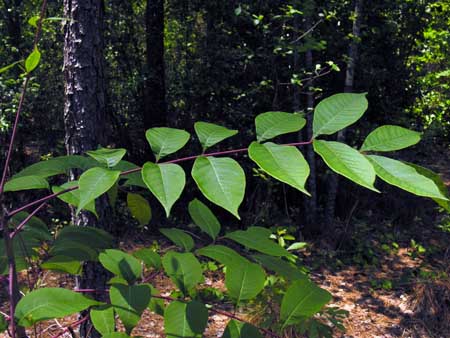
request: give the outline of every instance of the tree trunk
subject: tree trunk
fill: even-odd
[[[104,5],[102,0],[64,0],[64,16],[69,19],[65,26],[64,53],[65,97],[64,120],[66,132],[65,142],[68,155],[84,153],[88,150],[96,149],[99,144],[105,143],[106,139],[105,132],[105,95],[103,65],[103,17]],[[110,214],[106,195],[97,200],[96,208],[99,215],[99,221],[90,212],[81,212],[78,217],[73,216],[74,225],[83,226],[94,226],[108,230]],[[77,281],[77,286],[81,288],[105,288],[108,275],[102,267],[95,263],[86,263],[83,268],[83,274]],[[88,321],[80,327],[80,337],[100,337],[99,333],[93,329]],[[72,180],[77,178],[79,172],[74,171],[70,173]]]
[[[355,65],[359,56],[358,49],[359,42],[361,34],[360,30],[361,28],[361,15],[363,4],[363,0],[355,0],[355,6],[354,11],[355,19],[353,23],[353,27],[352,32],[353,38],[351,44],[350,42],[349,51],[345,81],[345,85],[344,92],[353,92],[354,82]]]
[[[312,146],[307,146],[306,155],[310,168],[310,174],[307,188],[311,195],[311,197],[306,197],[305,199],[306,223],[310,231],[316,225],[317,217],[317,185],[316,170],[315,153]],[[314,94],[312,90],[314,84],[312,79],[305,83],[306,93],[306,120],[307,118],[306,135],[308,141],[313,138],[313,118],[315,101]],[[306,4],[305,12],[304,31],[308,31],[312,27],[313,23],[312,16],[314,12],[315,5],[314,1],[310,1]],[[305,66],[307,71],[312,72],[313,70],[313,54],[311,49],[307,49],[305,56]],[[305,38],[311,39],[311,37],[309,36]]]
[[[145,129],[157,126],[163,126],[167,124],[167,116],[165,80],[164,49],[164,0],[147,0],[145,19],[146,31],[147,59],[147,77],[145,82],[143,120]]]
[[[358,58],[358,46],[360,38],[361,17],[361,13],[363,5],[363,0],[355,0],[354,11],[355,18],[353,22],[352,35],[352,40],[349,46],[344,91],[347,92],[353,92],[354,80],[355,66]],[[333,224],[335,215],[336,200],[339,186],[339,178],[337,174],[332,173],[329,181],[328,196],[326,205],[325,220],[326,226],[330,226]],[[345,129],[338,132],[337,141],[341,142],[345,141]]]

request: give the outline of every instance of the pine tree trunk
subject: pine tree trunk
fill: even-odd
[[[106,141],[105,130],[106,113],[105,108],[105,96],[103,62],[103,17],[104,5],[102,0],[64,0],[64,16],[69,19],[65,26],[64,53],[65,99],[64,120],[66,132],[65,143],[68,155],[82,154],[89,150],[95,149]],[[99,219],[89,212],[81,212],[77,217],[73,216],[74,225],[82,226],[92,226],[102,228],[108,231],[110,223],[108,215],[110,215],[107,197],[104,196],[98,199],[96,206]],[[83,268],[83,274],[77,281],[77,287],[105,289],[108,275],[104,269],[96,263],[86,263]],[[99,333],[93,329],[91,323],[87,322],[80,327],[80,337],[100,337]],[[77,178],[80,173],[74,170],[71,174],[72,180]]]
[[[353,37],[352,41],[349,46],[347,67],[346,71],[344,92],[353,92],[354,82],[355,65],[359,56],[358,51],[358,46],[360,37],[361,19],[361,13],[363,5],[363,0],[355,0],[354,11],[355,19],[353,23],[352,33]],[[339,176],[333,173],[330,177],[329,182],[325,214],[325,224],[331,227],[334,221],[336,205],[336,201],[339,185]],[[345,129],[338,133],[337,141],[341,142],[345,141]]]
[[[145,82],[143,120],[145,129],[157,126],[163,126],[167,124],[166,90],[165,85],[164,43],[164,0],[147,0],[145,19],[146,30],[147,60],[147,77]]]

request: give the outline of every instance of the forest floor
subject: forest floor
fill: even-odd
[[[450,242],[450,234],[444,234],[439,231],[428,231],[418,244],[412,245],[407,232],[402,234],[404,241],[398,240],[387,243],[373,241],[374,247],[362,245],[353,256],[343,260],[345,264],[337,268],[325,265],[312,273],[317,283],[332,293],[333,297],[332,305],[349,312],[343,324],[347,330],[343,335],[336,331],[335,337],[361,337],[392,338],[396,337],[427,338],[450,338],[450,280],[449,276]],[[355,264],[347,264],[351,259]]]

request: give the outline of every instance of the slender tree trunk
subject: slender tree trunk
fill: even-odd
[[[309,229],[316,225],[317,217],[317,185],[316,166],[315,153],[312,146],[307,146],[306,155],[310,168],[310,174],[307,188],[311,195],[311,197],[305,199],[306,222]],[[313,138],[313,118],[315,101],[313,89],[314,82],[312,79],[305,83],[306,93],[306,120],[307,118],[306,135],[308,141]],[[314,12],[315,5],[314,1],[309,1],[306,5],[305,12],[304,31],[308,31],[312,27],[313,23],[312,16]],[[313,54],[311,49],[308,49],[305,54],[305,66],[308,71],[313,71]],[[311,39],[311,35],[306,38]]]
[[[294,34],[293,38],[295,42],[294,41],[293,62],[292,66],[293,74],[295,75],[299,74],[299,59],[298,42],[297,42],[299,30],[299,14],[295,14],[293,22]],[[296,84],[293,85],[292,100],[292,107],[294,113],[300,111],[300,86]],[[299,135],[299,138],[302,139],[302,131]],[[297,5],[297,1],[294,1],[294,5]]]
[[[355,0],[354,11],[355,18],[353,22],[352,34],[353,38],[349,46],[347,67],[346,72],[344,92],[352,92],[354,85],[354,76],[356,64],[359,55],[358,52],[358,47],[361,34],[360,35],[361,21],[361,13],[363,5],[363,0]],[[335,215],[336,200],[339,186],[339,177],[335,174],[331,174],[329,182],[328,195],[326,206],[325,220],[325,224],[330,227],[333,224]],[[341,142],[345,141],[345,129],[338,133],[337,140]]]
[[[65,26],[64,56],[65,96],[64,123],[66,131],[65,144],[69,155],[84,153],[88,150],[96,149],[101,144],[106,141],[105,130],[105,95],[103,65],[103,17],[104,5],[102,0],[64,0],[64,16],[69,19]],[[96,208],[99,215],[99,221],[90,212],[81,212],[77,217],[73,217],[74,223],[79,226],[94,226],[109,230],[110,223],[107,215],[110,215],[107,197],[103,196],[97,200]],[[77,286],[81,288],[105,288],[108,275],[99,264],[94,263],[86,263],[83,268],[83,274],[77,281]],[[99,333],[92,328],[91,323],[87,322],[80,327],[80,337],[99,337]],[[80,172],[73,171],[70,179],[76,179]]]
[[[147,0],[145,19],[146,31],[147,57],[147,78],[145,82],[143,120],[145,129],[157,126],[167,125],[167,112],[166,99],[165,76],[164,53],[164,0]]]
[[[363,4],[363,0],[355,0],[355,6],[354,11],[355,19],[353,23],[353,27],[352,32],[353,38],[351,43],[349,47],[349,56],[347,64],[346,74],[345,81],[345,85],[344,92],[353,92],[354,82],[355,65],[358,59],[359,55],[358,47],[361,34],[361,15]]]

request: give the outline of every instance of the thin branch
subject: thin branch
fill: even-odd
[[[47,204],[47,202],[44,202],[40,205],[34,210],[17,226],[11,234],[10,232],[10,238],[13,239],[17,234],[28,222],[33,216]]]
[[[330,67],[325,71],[321,73],[320,72],[315,75],[316,76],[311,76],[306,78],[300,79],[300,82],[308,82],[322,77],[327,75],[332,72],[332,68]],[[287,86],[294,85],[293,83],[289,82],[281,82],[277,84],[281,86]]]
[[[235,149],[202,154],[185,157],[164,162],[160,162],[160,164],[177,163],[183,162],[196,159],[200,157],[219,156],[230,154],[234,154],[248,151],[248,148],[243,148],[239,149]],[[19,212],[23,211],[30,207],[47,201],[67,192],[73,191],[79,189],[79,186],[75,186],[59,192],[51,194],[35,201],[29,203],[12,211],[7,214],[8,217],[12,217]],[[124,176],[141,171],[142,170],[141,166],[133,169],[122,172],[120,176]],[[289,146],[301,146],[311,144],[313,140],[308,141],[285,144],[282,145]]]
[[[26,92],[31,75],[29,72],[26,76],[22,89],[16,113],[11,136],[9,144],[6,158],[3,169],[2,176],[0,183],[0,196],[3,195],[4,190],[4,186],[8,175],[9,167],[13,150],[14,144],[15,139],[18,127],[20,116],[25,98]]]
[[[35,205],[46,202],[58,196],[71,191],[76,190],[80,187],[76,186],[75,186],[61,191],[57,193],[54,193],[42,198],[29,203],[15,210],[8,213],[7,216],[9,218],[15,215],[20,212],[25,210]]]
[[[149,282],[158,276],[161,272],[162,271],[155,271],[153,272],[148,276],[142,279],[143,284],[144,283],[148,283]]]
[[[296,43],[305,37],[313,31],[319,24],[323,22],[323,19],[321,19],[318,21],[313,25],[310,28],[297,38],[290,43],[294,44]]]
[[[34,42],[34,47],[37,47],[41,34],[42,28],[42,24],[44,19],[47,6],[47,0],[43,0],[42,2],[39,19],[38,18],[37,24],[37,28],[35,33]]]
[[[58,338],[65,334],[66,332],[70,332],[74,328],[80,325],[89,319],[89,315],[88,315],[84,317],[83,318],[72,323],[68,326],[63,329],[60,333],[54,336],[51,337],[53,338]]]

